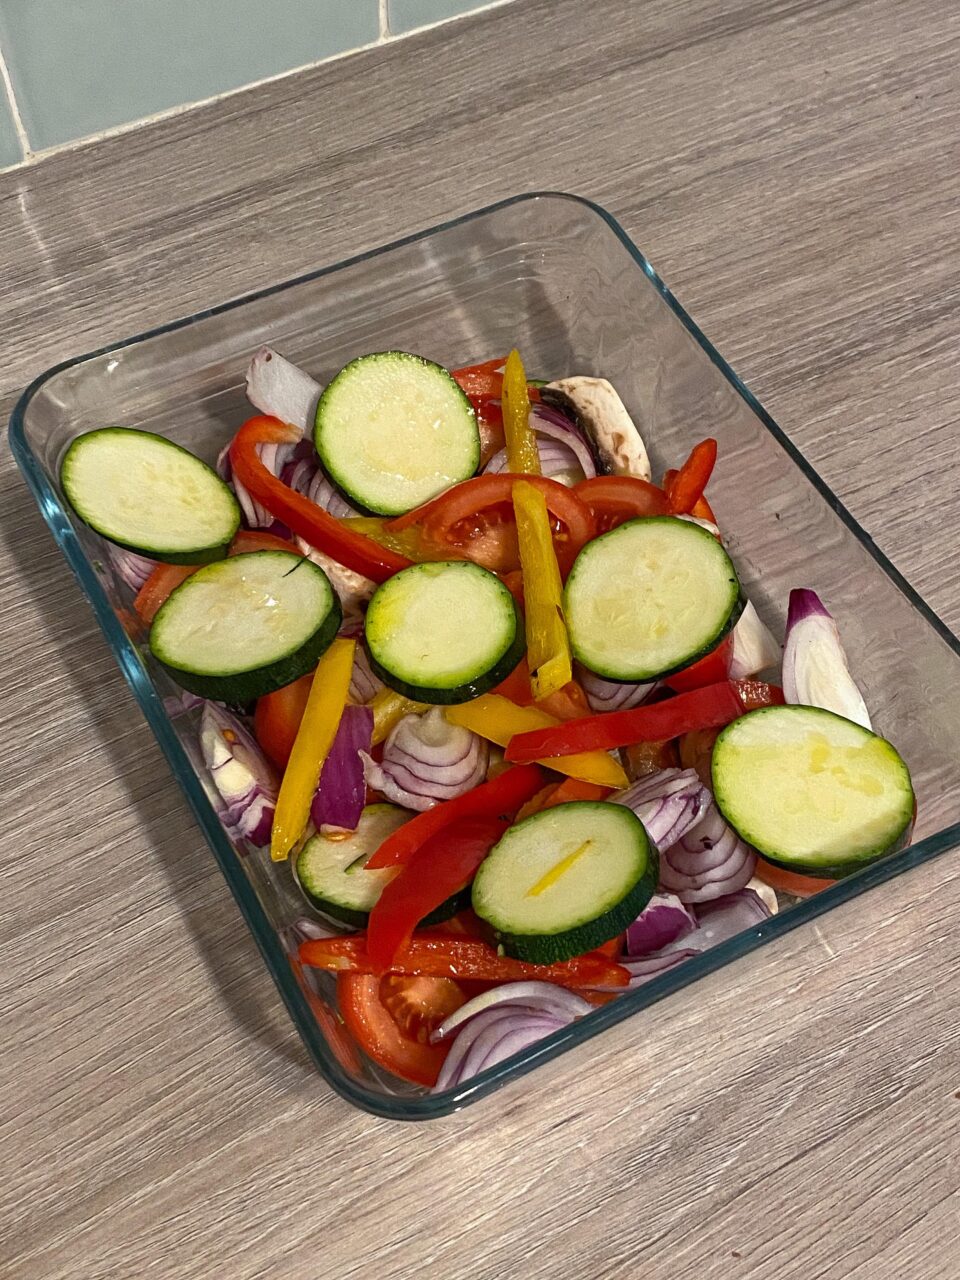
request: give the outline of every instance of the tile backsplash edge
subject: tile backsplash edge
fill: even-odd
[[[6,51],[0,41],[0,176],[41,160],[47,156],[104,138],[128,132],[150,123],[184,113],[273,81],[374,48],[397,43],[415,35],[509,4],[514,0],[463,0],[464,8],[432,20],[423,21],[405,30],[391,30],[389,15],[391,0],[377,0],[379,31],[376,39],[284,69],[276,73],[235,85],[224,91],[183,102],[146,115],[138,116],[104,129],[82,134],[51,146],[32,146],[23,118],[7,63]],[[14,150],[19,150],[19,158],[5,159]],[[12,147],[3,148],[5,131]]]

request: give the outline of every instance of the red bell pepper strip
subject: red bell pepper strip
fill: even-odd
[[[394,960],[388,972],[418,976],[444,977],[465,981],[503,982],[536,979],[575,989],[583,987],[623,988],[628,984],[630,975],[625,968],[601,954],[591,952],[564,962],[548,965],[537,965],[502,956],[485,942],[424,931],[415,935]],[[302,964],[336,973],[374,974],[378,971],[368,950],[366,937],[360,934],[308,940],[300,945],[299,957]]]
[[[506,818],[465,817],[455,820],[437,832],[420,846],[396,876],[387,883],[370,914],[367,929],[367,950],[378,971],[385,972],[422,920],[451,896],[459,892],[469,884],[483,860],[510,824]]]
[[[664,678],[664,683],[676,693],[688,692],[705,686],[723,681],[729,677],[732,654],[732,635],[728,635],[718,646],[697,662],[682,670]]]
[[[544,773],[535,764],[509,769],[458,797],[441,803],[406,822],[386,839],[365,865],[371,870],[407,864],[419,848],[431,837],[457,819],[468,817],[511,817],[544,784]]]
[[[695,506],[702,497],[715,465],[717,456],[717,441],[712,438],[707,438],[695,446],[675,477],[672,478],[667,489],[667,497],[673,514],[691,514]]]
[[[264,443],[291,443],[299,438],[298,432],[273,418],[260,415],[250,419],[239,429],[230,446],[230,460],[233,474],[269,512],[312,546],[351,570],[379,583],[412,564],[410,560],[349,528],[307,498],[281,482],[262,462],[257,452],[257,446]]]
[[[723,681],[661,702],[627,711],[605,713],[513,736],[505,752],[507,760],[519,763],[594,750],[608,750],[623,747],[643,741],[663,741],[687,732],[723,726],[742,715],[746,709],[736,681]]]

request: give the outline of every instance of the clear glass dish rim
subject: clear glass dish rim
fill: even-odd
[[[455,1088],[415,1098],[381,1093],[353,1079],[340,1065],[320,1031],[273,928],[213,810],[155,690],[67,518],[65,510],[26,441],[25,414],[32,399],[45,383],[64,370],[315,280],[525,202],[562,199],[580,205],[604,221],[699,346],[911,605],[960,658],[960,641],[875,544],[684,309],[616,219],[598,203],[572,193],[533,190],[515,195],[378,247],[200,311],[54,365],[31,382],[14,406],[9,425],[10,449],[45,520],[92,607],[106,639],[201,828],[296,1027],[321,1075],[342,1097],[370,1113],[394,1119],[430,1119],[450,1114],[688,985],[861,894],[960,845],[960,821],[855,874],[786,911],[667,972]]]

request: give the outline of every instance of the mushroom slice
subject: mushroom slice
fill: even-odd
[[[550,382],[542,387],[540,393],[544,401],[570,416],[584,433],[596,456],[599,471],[603,474],[631,475],[647,481],[651,481],[651,467],[642,437],[616,390],[607,379],[584,376],[575,376]]]

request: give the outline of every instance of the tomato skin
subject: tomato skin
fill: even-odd
[[[173,565],[161,563],[153,569],[134,600],[134,608],[138,616],[145,625],[149,626],[162,605],[175,588],[183,582],[201,566],[194,565]]]
[[[134,604],[134,609],[144,624],[149,625],[169,595],[201,566],[197,565],[174,565],[159,563],[152,572],[137,595]],[[298,554],[297,550],[291,543],[272,534],[257,531],[239,530],[227,551],[229,556],[264,550],[281,550]]]
[[[660,516],[670,514],[670,508],[666,494],[658,487],[637,477],[627,476],[599,476],[579,482],[574,488],[574,493],[590,508],[596,522],[598,533],[608,532],[629,519],[648,516]]]
[[[442,1065],[449,1051],[450,1044],[432,1045],[406,1035],[381,999],[381,979],[372,975],[340,974],[337,980],[337,996],[344,1024],[367,1055],[381,1067],[411,1082],[428,1087],[435,1085]],[[397,988],[390,993],[395,1002],[401,999]],[[420,1002],[424,1003],[424,987],[420,985]],[[413,982],[423,985],[424,979],[414,977]],[[444,985],[444,998],[450,998]],[[451,980],[439,979],[445,984]]]
[[[454,979],[417,977],[388,974],[380,979],[379,997],[404,1036],[421,1044],[428,1044],[432,1033],[440,1026],[442,1022],[466,1002],[466,994]]]
[[[758,856],[754,876],[778,892],[785,892],[801,898],[808,898],[836,883],[834,879],[818,878],[800,874],[774,865]]]
[[[286,768],[307,702],[314,673],[309,672],[296,681],[258,699],[254,713],[254,736],[267,757],[281,772]]]
[[[432,542],[460,549],[474,559],[473,544],[483,545],[483,539],[491,539],[491,530],[504,544],[496,548],[496,560],[492,556],[477,562],[505,573],[517,567],[520,556],[506,540],[508,536],[516,537],[512,506],[512,489],[516,477],[508,472],[478,476],[455,485],[444,493],[415,509],[387,522],[385,528],[393,534],[418,524]],[[526,480],[544,494],[554,530],[554,543],[561,570],[568,569],[582,546],[596,535],[596,523],[590,508],[570,489],[546,477],[527,475]],[[504,525],[510,534],[501,531]]]

